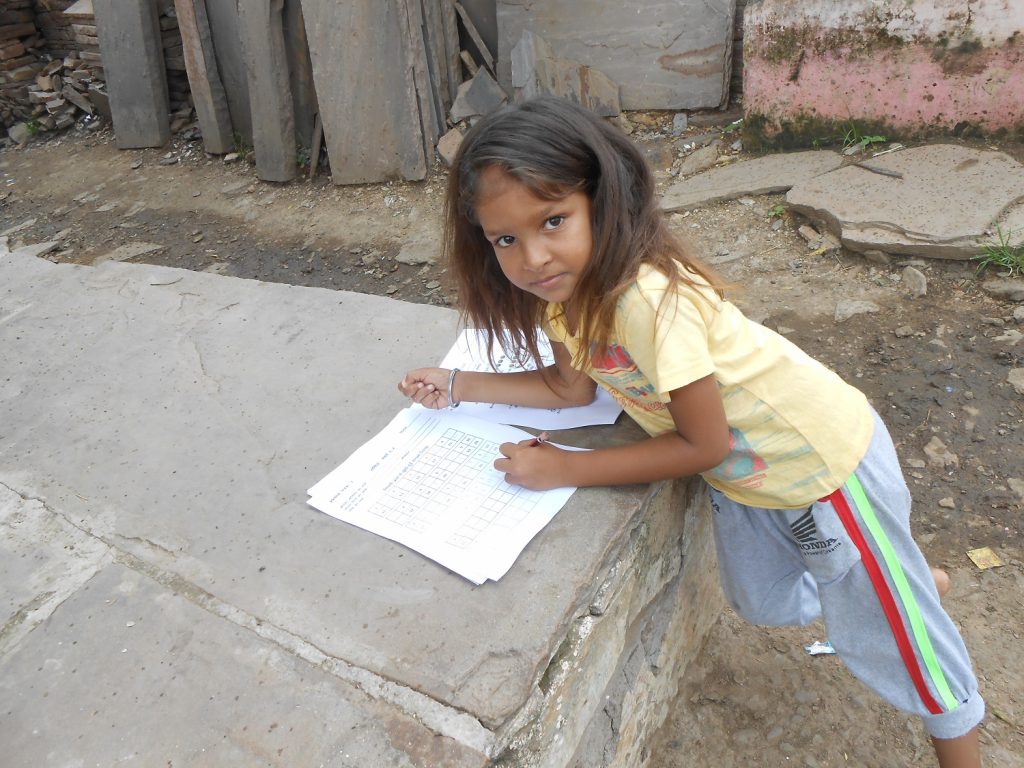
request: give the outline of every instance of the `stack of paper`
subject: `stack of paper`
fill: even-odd
[[[518,442],[532,436],[518,429],[457,415],[453,412],[410,408],[400,412],[384,430],[361,447],[343,464],[309,490],[311,505],[327,514],[403,544],[431,558],[477,584],[501,578],[530,541],[569,499],[575,487],[537,493],[505,482],[503,473],[492,468],[501,442]]]

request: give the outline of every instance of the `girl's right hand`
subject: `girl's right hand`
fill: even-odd
[[[399,391],[420,405],[432,409],[442,409],[449,406],[449,394],[447,390],[450,370],[441,368],[421,368],[409,371],[398,385]]]

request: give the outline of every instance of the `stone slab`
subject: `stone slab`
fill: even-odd
[[[558,57],[544,39],[528,30],[524,30],[521,39],[512,49],[511,78],[514,98],[519,103],[538,96],[551,95],[563,98],[580,105],[603,117],[613,117],[620,114],[619,86],[604,73],[575,61]]]
[[[266,765],[315,766],[357,766],[442,765],[457,768],[482,768],[486,756],[430,731],[421,722],[367,696],[358,686],[338,678],[311,658],[300,657],[200,604],[173,579],[162,583],[159,575],[116,563],[105,567],[51,613],[46,623],[0,659],[0,733],[6,764],[51,768],[73,765],[121,765],[217,767]],[[410,745],[430,745],[428,754],[418,754]]]
[[[828,151],[810,151],[794,153],[770,155],[709,170],[672,185],[662,197],[661,208],[667,212],[681,211],[717,201],[734,199],[741,196],[784,192],[802,181],[814,178],[840,167],[843,158],[837,153]]]
[[[796,184],[786,196],[789,209],[825,224],[847,247],[856,251],[877,250],[889,253],[967,260],[982,251],[984,242],[990,241],[994,221],[1024,198],[1024,166],[1004,153],[955,145],[936,144],[912,148],[861,161],[870,166],[901,175],[897,178],[853,165]]]
[[[454,124],[471,117],[486,115],[495,110],[507,101],[507,96],[485,69],[481,68],[471,79],[464,82],[459,86],[456,98],[451,109],[450,116]]]
[[[553,0],[543,3],[526,3],[519,0],[497,0],[498,37],[498,83],[511,91],[511,52],[526,29],[544,38],[558,57],[577,61],[601,71],[619,85],[622,109],[693,109],[721,107],[728,99],[736,0],[662,0],[654,3],[643,0],[599,0],[583,3],[578,0]]]
[[[94,0],[94,10],[117,146],[122,149],[164,146],[170,139],[169,99],[156,0],[146,0],[126,4],[116,0]]]
[[[422,179],[426,176],[427,161],[421,124],[419,103],[407,39],[399,14],[405,10],[404,3],[384,3],[362,0],[340,4],[331,0],[304,0],[303,8],[314,78],[320,98],[320,112],[334,180],[338,184],[370,183],[391,178]]]
[[[249,0],[238,5],[238,23],[248,78],[248,86],[257,174],[263,181],[288,182],[297,175],[297,146],[293,100],[290,81],[290,70],[284,35],[283,0]]]
[[[0,503],[57,516],[69,535],[83,535],[107,551],[84,559],[101,579],[107,571],[103,556],[176,592],[190,603],[359,688],[376,705],[423,724],[433,735],[424,741],[419,730],[390,730],[387,716],[351,735],[345,745],[379,744],[382,729],[400,741],[409,762],[359,760],[338,765],[463,765],[421,755],[440,735],[470,752],[510,758],[504,765],[565,765],[609,707],[633,701],[620,723],[660,723],[678,677],[658,671],[677,668],[694,652],[717,607],[714,569],[701,565],[679,590],[682,569],[709,556],[705,496],[682,484],[581,490],[529,546],[502,581],[477,587],[397,544],[339,522],[307,506],[305,491],[384,425],[405,403],[393,384],[410,364],[440,360],[456,333],[455,311],[336,291],[271,284],[168,268],[108,262],[90,268],[8,255],[0,247],[0,345],[6,352],[0,397]],[[142,682],[161,688],[168,656],[161,645],[140,665],[117,669],[120,624],[92,624],[74,616],[96,616],[107,608],[110,589],[91,589],[89,579],[62,604],[82,604],[64,629],[98,660],[75,668],[99,690],[131,692],[99,700],[103,708],[148,700]],[[209,652],[186,675],[239,719],[262,709],[259,677],[246,672],[204,678],[219,646],[229,673],[248,653],[231,633],[211,636]],[[25,676],[47,657],[59,610],[12,647],[0,647],[0,664]],[[29,587],[8,585],[16,627],[31,626],[23,606],[47,606],[54,565]],[[163,727],[189,746],[210,747],[209,733],[186,705],[169,713]],[[620,425],[574,431],[561,439],[583,447],[637,439],[638,427]],[[636,748],[628,739],[634,726],[595,731],[610,757]],[[118,725],[80,708],[65,728],[84,734],[93,722]],[[253,757],[224,755],[212,764],[227,768],[250,765]],[[209,726],[230,742],[236,735],[226,717]],[[96,752],[82,762],[107,764],[105,746],[89,740]],[[304,764],[261,752],[268,765]],[[221,680],[249,680],[245,696]],[[685,625],[692,628],[682,642],[666,628]],[[141,602],[160,611],[167,602],[146,595]],[[23,579],[23,563],[0,575]],[[32,757],[37,746],[19,741]]]

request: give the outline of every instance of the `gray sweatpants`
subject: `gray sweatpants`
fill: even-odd
[[[852,673],[892,705],[923,717],[926,730],[934,737],[946,739],[961,736],[981,721],[985,709],[960,633],[941,606],[931,573],[909,530],[910,497],[890,437],[876,413],[875,431],[867,454],[849,481],[831,496],[800,510],[752,508],[738,503],[712,488],[711,495],[721,583],[728,603],[751,623],[777,626],[806,624],[823,615],[831,643]]]

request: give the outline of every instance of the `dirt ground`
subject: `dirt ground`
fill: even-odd
[[[1024,343],[1016,341],[1015,306],[981,292],[973,264],[914,260],[928,280],[927,296],[912,300],[902,286],[901,273],[909,258],[879,266],[847,251],[816,256],[795,230],[801,222],[770,214],[784,197],[768,196],[717,204],[671,218],[672,226],[690,238],[704,256],[739,287],[732,297],[748,314],[781,332],[864,390],[890,427],[915,498],[914,532],[929,561],[949,570],[954,584],[944,603],[966,637],[989,709],[980,735],[987,766],[1024,766],[1024,543],[1021,518],[1024,496],[1024,401],[1007,383],[1008,368],[1024,366]],[[229,164],[205,155],[198,144],[179,140],[164,150],[117,151],[108,130],[60,136],[19,149],[0,150],[0,232],[13,228],[11,246],[57,239],[61,246],[46,256],[54,261],[92,264],[123,244],[149,243],[160,248],[135,260],[241,277],[364,292],[441,305],[453,303],[442,265],[422,262],[436,253],[444,171],[437,168],[425,182],[333,187],[325,176],[284,185],[260,183],[248,162]],[[849,675],[835,657],[806,655],[803,645],[825,638],[822,625],[787,630],[750,627],[726,610],[681,686],[677,702],[650,748],[652,768],[695,766],[930,766],[935,762],[920,723],[880,702]],[[677,152],[670,134],[671,115],[634,114],[635,134],[664,185]],[[833,315],[838,300],[873,300],[882,310],[837,323]],[[996,551],[1006,565],[982,571],[965,556],[968,550],[986,546]],[[944,467],[931,463],[923,448],[937,436],[951,453]],[[1021,146],[1003,148],[1020,159]]]

